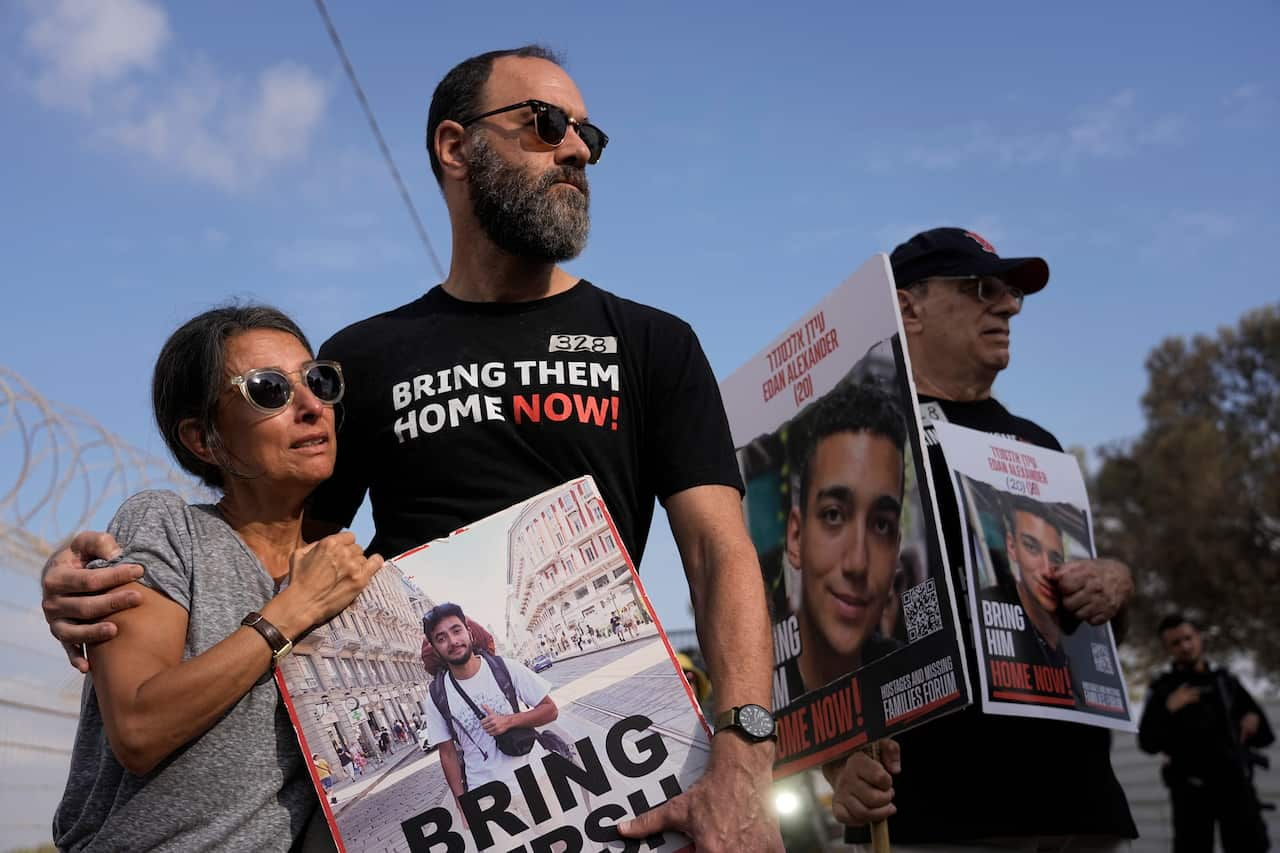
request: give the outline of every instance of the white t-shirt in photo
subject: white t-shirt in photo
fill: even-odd
[[[523,756],[508,756],[498,749],[495,739],[484,731],[480,721],[464,698],[456,690],[447,673],[444,678],[445,694],[458,738],[455,744],[465,764],[468,791],[489,781],[511,777],[515,769],[546,754],[546,750],[536,742],[531,752]],[[476,674],[466,679],[458,679],[458,683],[477,707],[483,711],[485,706],[500,714],[512,714],[513,709],[501,690],[487,662],[480,657],[480,667]],[[522,711],[534,707],[548,695],[551,684],[518,662],[504,657]],[[437,744],[450,740],[449,728],[433,702],[428,700],[425,719],[430,743]]]

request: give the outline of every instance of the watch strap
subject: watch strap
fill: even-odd
[[[252,628],[262,636],[272,651],[272,668],[276,666],[282,658],[292,650],[292,641],[286,638],[280,630],[258,612],[250,612],[242,621],[242,625]]]
[[[713,721],[713,725],[714,731],[718,732],[722,729],[732,727],[737,725],[737,715],[740,707],[733,707],[725,710],[716,715]]]
[[[758,736],[748,731],[741,723],[740,716],[742,709],[749,706],[744,705],[729,708],[716,715],[713,721],[713,735],[723,730],[734,730],[745,738],[753,742],[759,742],[767,740],[777,740],[776,723],[773,729],[768,735]],[[756,707],[769,712],[761,706],[751,706]]]

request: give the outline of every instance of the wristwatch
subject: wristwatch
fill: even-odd
[[[291,652],[293,645],[292,641],[286,638],[279,629],[257,612],[251,612],[242,620],[241,624],[254,629],[264,638],[272,651],[271,667],[275,668],[282,659]]]
[[[764,707],[754,704],[748,704],[728,709],[720,713],[714,720],[715,733],[728,729],[735,729],[752,742],[776,739],[776,725],[772,713]]]

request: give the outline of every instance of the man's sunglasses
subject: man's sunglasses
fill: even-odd
[[[256,368],[234,377],[230,381],[231,385],[238,387],[247,402],[256,409],[267,414],[276,414],[286,409],[293,400],[294,388],[293,375],[299,375],[310,391],[323,405],[332,406],[342,399],[345,389],[345,384],[340,364],[334,361],[310,361],[305,363],[296,371],[286,371],[274,367]]]
[[[1003,300],[1007,293],[1016,301],[1019,311],[1022,307],[1025,296],[1023,291],[1019,288],[1008,284],[1001,279],[993,276],[937,276],[919,280],[916,284],[934,281],[947,281],[959,283],[962,292],[974,293],[980,302],[987,303],[997,303]]]
[[[534,114],[534,125],[538,138],[544,143],[554,148],[563,142],[571,125],[589,150],[588,164],[594,164],[598,162],[608,142],[608,136],[596,126],[587,122],[581,122],[568,116],[562,108],[536,99],[530,99],[473,116],[459,122],[464,128],[482,119],[503,113],[530,107]]]

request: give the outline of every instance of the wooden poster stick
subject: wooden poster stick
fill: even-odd
[[[891,847],[887,820],[873,821],[870,826],[871,844],[873,853],[891,853]],[[875,761],[880,762],[880,741],[875,741],[865,748],[870,757]]]

